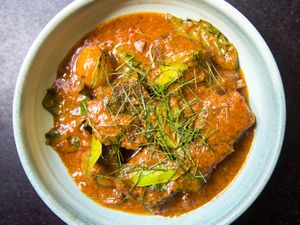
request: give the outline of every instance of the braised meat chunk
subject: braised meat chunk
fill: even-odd
[[[171,171],[176,171],[175,175],[168,180],[159,188],[155,185],[151,185],[146,189],[140,189],[134,190],[139,194],[133,194],[137,199],[142,200],[149,210],[158,213],[165,208],[165,204],[169,204],[176,194],[180,192],[194,192],[199,190],[201,186],[211,174],[216,166],[220,162],[228,155],[234,151],[233,145],[244,132],[246,130],[253,125],[255,120],[253,114],[249,109],[243,97],[237,92],[233,92],[228,95],[221,96],[217,94],[212,94],[210,90],[206,91],[210,93],[203,93],[201,97],[202,106],[201,109],[207,113],[200,119],[204,121],[196,121],[195,126],[200,126],[201,132],[206,135],[205,140],[197,138],[186,146],[184,150],[180,148],[171,150],[171,152],[162,152],[155,148],[145,148],[132,158],[127,164],[131,170],[136,170],[140,171],[144,168],[151,168],[153,175],[155,170],[161,170],[160,176]],[[153,183],[158,178],[145,173],[145,178],[143,178],[143,172],[139,179],[153,179]],[[236,120],[239,123],[233,124]],[[129,179],[131,177],[129,172]],[[178,157],[177,160],[174,156]]]

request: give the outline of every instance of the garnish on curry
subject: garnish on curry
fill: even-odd
[[[246,101],[247,95],[246,87],[239,64],[237,50],[219,30],[206,21],[182,20],[169,14],[153,13],[139,13],[118,17],[100,25],[80,41],[71,51],[59,67],[57,79],[44,98],[43,105],[54,117],[54,126],[46,135],[46,143],[57,151],[80,190],[92,199],[104,206],[134,213],[170,216],[179,215],[203,205],[223,190],[235,176],[244,163],[252,141],[255,118]]]

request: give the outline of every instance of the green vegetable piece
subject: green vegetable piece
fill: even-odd
[[[198,23],[193,26],[188,30],[188,34],[190,37],[192,39],[200,41],[202,46],[209,51],[209,53],[213,56],[213,60],[224,70],[236,70],[239,64],[238,59],[238,55],[236,49],[230,41],[226,37],[223,33],[218,30],[218,29],[208,22],[201,19]],[[226,58],[231,58],[231,60],[227,61]]]
[[[72,136],[71,143],[70,142],[71,146],[76,147],[80,147],[80,141],[79,137],[75,136],[73,138]]]
[[[174,82],[176,80],[188,69],[188,66],[184,63],[180,62],[172,65],[161,65],[160,67],[161,73],[156,82],[159,86],[163,87]]]
[[[201,52],[197,51],[189,51],[187,52],[182,52],[176,53],[171,56],[165,60],[165,63],[168,65],[170,65],[178,63],[183,63],[187,65],[189,65],[195,61],[197,61],[201,62],[202,58],[202,56]]]
[[[61,134],[58,130],[50,130],[49,132],[45,134],[46,140],[46,144],[51,145],[53,145],[58,137],[62,135]]]
[[[135,185],[139,187],[143,187],[153,185],[165,183],[169,182],[169,181],[177,179],[179,176],[179,175],[176,170],[142,170],[133,173],[132,180]]]
[[[86,159],[83,159],[84,167],[86,170],[86,174],[88,174],[94,166],[101,155],[102,153],[102,144],[98,139],[93,136],[92,138],[91,147],[88,155]]]
[[[87,103],[89,99],[88,98],[89,97],[84,98],[80,103],[80,115],[82,116],[87,114]]]
[[[134,55],[130,53],[126,53],[122,52],[119,51],[119,56],[123,63],[115,70],[121,69],[120,68],[125,65],[126,66],[130,69],[129,71],[138,73],[139,74],[143,77],[142,78],[146,77],[147,73],[141,68],[141,62],[138,61]]]
[[[55,90],[55,89],[51,88],[53,89],[48,89],[46,94],[42,102],[43,107],[54,116],[59,116],[61,113],[60,105],[61,101],[58,96]]]
[[[183,35],[186,35],[186,30],[188,27],[186,22],[185,24],[185,21],[170,14],[167,14],[167,19],[173,26],[177,32]],[[187,20],[191,21],[190,19]]]

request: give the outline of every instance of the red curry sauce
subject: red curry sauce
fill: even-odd
[[[59,68],[57,79],[51,89],[49,89],[43,103],[45,108],[54,115],[54,126],[46,136],[47,142],[57,151],[73,179],[87,196],[103,206],[132,213],[145,214],[159,214],[165,216],[176,216],[197,208],[206,203],[223,191],[234,178],[242,167],[249,152],[254,134],[253,130],[254,116],[246,104],[247,91],[241,70],[238,65],[237,53],[233,45],[215,28],[206,22],[184,21],[166,14],[154,13],[139,13],[116,18],[101,25],[83,38],[71,51]],[[181,147],[176,145],[180,141],[190,150],[192,161],[180,151],[172,160],[150,154],[143,148],[148,148],[149,138],[142,135],[128,141],[127,136],[138,133],[137,128],[127,128],[128,124],[144,127],[143,118],[134,123],[136,115],[126,111],[120,114],[122,101],[114,114],[111,108],[109,112],[100,109],[116,91],[113,86],[127,87],[132,82],[135,89],[140,87],[135,82],[147,74],[146,82],[162,87],[164,93],[170,93],[181,85],[183,95],[172,94],[167,99],[170,110],[184,108],[177,117],[190,118],[193,112],[199,112],[205,108],[205,118],[194,122],[188,126],[200,131],[200,135],[181,140],[171,126],[165,126],[163,132],[168,141],[161,146],[154,141],[151,145],[174,154]],[[113,150],[110,149],[120,135],[120,129],[124,135],[117,140],[122,143],[118,146],[123,158],[120,163],[124,166],[135,167],[139,164],[144,165],[144,170],[159,161],[162,165],[158,167],[173,166],[177,163],[167,161],[186,160],[186,166],[180,167],[163,185],[154,180],[152,186],[139,185],[140,180],[132,186],[133,175],[127,170],[125,177],[118,175],[100,182],[95,178],[99,175],[104,176],[116,170],[116,159],[110,155]],[[161,106],[162,96],[158,97],[146,88],[141,87],[142,91],[133,93],[137,95],[145,94],[145,102],[152,106],[149,117],[152,124],[156,124],[160,119],[158,114],[162,113],[165,117],[171,114],[163,105],[160,112],[152,115],[152,111]],[[82,161],[91,156],[92,135],[102,144],[102,155],[88,172]],[[142,103],[135,103],[136,98],[132,96],[133,102],[128,102],[127,111],[131,104],[139,105],[134,110],[142,108]],[[195,188],[190,190],[183,186],[178,187],[177,180]],[[191,170],[194,175],[199,172],[199,176],[184,178]],[[164,72],[164,68],[170,68],[177,73]],[[103,75],[105,70],[109,71],[109,77]],[[161,124],[152,125],[156,130]],[[199,144],[204,132],[206,135]],[[165,81],[162,74],[170,80]],[[188,128],[184,133],[191,132]],[[94,79],[96,71],[98,78]],[[206,33],[200,29],[210,31]],[[183,119],[184,123],[190,119]],[[101,54],[106,55],[101,59]],[[179,80],[186,82],[181,84]],[[156,209],[154,204],[159,205]],[[111,122],[116,121],[117,125]],[[221,137],[222,141],[217,142]]]

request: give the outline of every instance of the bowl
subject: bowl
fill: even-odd
[[[183,1],[153,0],[139,0],[83,1],[79,0],[72,3],[51,20],[39,35],[31,47],[24,61],[20,71],[15,91],[13,109],[13,123],[15,140],[22,165],[31,183],[39,195],[49,207],[63,220],[69,224],[121,224],[126,225],[155,224],[183,224],[187,225],[226,224],[230,223],[243,213],[259,195],[269,179],[279,156],[284,135],[285,125],[285,98],[280,74],[271,52],[262,37],[249,21],[237,10],[229,4],[220,0]],[[83,194],[72,180],[65,167],[56,153],[45,142],[44,135],[52,125],[52,118],[43,108],[41,103],[47,89],[51,86],[55,79],[58,65],[79,39],[99,24],[109,19],[123,14],[146,11],[157,12],[167,12],[182,18],[203,19],[207,20],[218,28],[234,43],[238,50],[241,68],[243,69],[248,87],[250,105],[256,116],[257,122],[255,129],[255,135],[250,152],[243,167],[236,177],[224,191],[212,200],[200,208],[178,217],[170,218],[155,216],[136,215],[105,208],[97,204]]]

